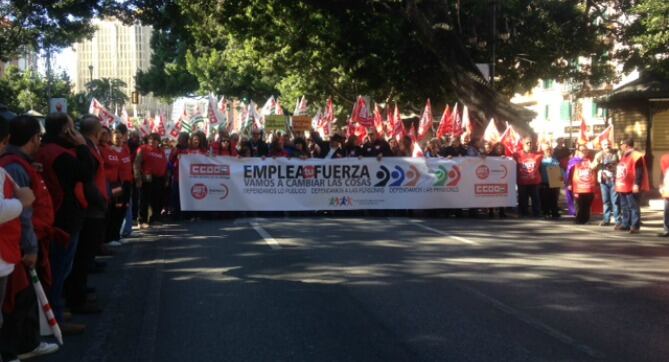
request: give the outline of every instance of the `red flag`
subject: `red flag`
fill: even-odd
[[[454,106],[452,114],[453,114],[453,126],[452,135],[455,139],[455,137],[459,137],[462,133],[463,129],[462,125],[462,121],[458,111],[458,105],[457,102]]]
[[[318,126],[318,130],[321,132],[322,136],[330,136],[332,129],[332,125],[335,119],[334,114],[334,107],[332,99],[328,98],[325,111],[320,120]]]
[[[583,117],[580,117],[581,119],[579,136],[578,141],[579,144],[585,144],[589,141],[588,132],[588,127]]]
[[[374,115],[374,127],[379,137],[383,137],[385,132],[384,131],[384,124],[383,119],[380,108],[378,104],[375,104]]]
[[[506,150],[506,155],[510,156],[514,153],[518,152],[521,148],[521,144],[522,140],[521,136],[514,130],[512,126],[508,125],[504,133],[502,134],[500,142],[503,144]]]
[[[488,142],[495,144],[499,142],[501,138],[501,136],[496,126],[494,118],[491,118],[488,125],[485,130],[484,132],[483,139]]]
[[[396,103],[394,113],[393,122],[392,126],[393,126],[392,134],[391,136],[396,138],[398,142],[406,135],[406,131],[400,115],[399,107],[398,107]]]
[[[446,135],[452,133],[453,129],[453,121],[454,123],[453,115],[448,105],[446,105],[444,112],[442,115],[437,131],[437,138],[442,138]]]
[[[363,143],[365,138],[368,135],[367,128],[362,125],[358,124],[356,125],[354,129],[354,135],[357,136],[361,144],[362,143]]]
[[[104,107],[97,99],[93,98],[89,107],[89,113],[95,115],[100,119],[100,123],[104,126],[109,127],[113,126],[116,119],[116,116]]]
[[[181,132],[182,126],[181,119],[178,119],[174,126],[170,132],[170,137],[173,139],[177,139],[180,132]]]
[[[418,131],[416,137],[418,141],[422,141],[427,136],[429,132],[432,128],[433,120],[431,105],[430,99],[428,98],[426,103],[425,108],[420,120],[419,125]]]
[[[165,121],[165,117],[164,113],[161,113],[158,118],[158,121],[157,132],[160,136],[162,138],[163,136],[164,138],[166,134]]]
[[[595,145],[601,145],[602,142],[607,141],[611,144],[613,141],[614,136],[613,131],[613,124],[611,124],[593,139],[595,140],[594,141]]]
[[[359,96],[354,106],[352,114],[351,119],[353,123],[358,123],[363,126],[368,128],[373,126],[373,118],[370,113],[369,109],[363,97]]]
[[[473,134],[473,125],[470,119],[468,107],[465,104],[463,108],[462,123],[462,132],[471,135]]]
[[[424,153],[418,142],[414,142],[412,145],[412,157],[415,158],[420,157],[424,157]]]

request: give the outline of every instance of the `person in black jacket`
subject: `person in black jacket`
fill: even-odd
[[[368,132],[368,136],[370,141],[363,150],[363,157],[392,157],[393,154],[387,141],[380,137],[379,137],[374,128],[371,128]]]
[[[262,139],[262,131],[255,129],[252,132],[252,138],[246,142],[246,147],[250,152],[250,157],[266,157],[269,151],[267,143]]]
[[[93,313],[98,313],[102,310],[94,303],[87,300],[87,283],[90,266],[94,265],[96,254],[103,244],[105,236],[106,216],[109,196],[104,173],[104,166],[102,157],[98,148],[99,138],[103,129],[97,116],[87,115],[80,120],[80,131],[84,138],[91,154],[92,167],[89,176],[83,184],[84,195],[87,203],[86,211],[80,235],[80,239],[72,269],[66,284],[66,301],[72,313],[88,314]]]
[[[91,154],[82,135],[75,128],[72,120],[66,113],[51,113],[45,118],[45,134],[42,139],[42,144],[37,157],[43,168],[43,176],[53,200],[55,217],[54,226],[63,230],[71,236],[67,245],[52,242],[50,260],[53,279],[48,295],[55,316],[59,323],[64,334],[74,334],[82,332],[85,327],[79,324],[63,323],[63,307],[62,298],[64,283],[71,271],[75,253],[78,247],[79,237],[83,222],[85,210],[81,200],[77,198],[75,191],[77,184],[89,182],[92,178],[94,165]],[[58,153],[53,157],[54,151]]]

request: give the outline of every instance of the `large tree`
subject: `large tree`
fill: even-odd
[[[128,95],[122,90],[128,86],[124,81],[114,78],[102,78],[100,79],[95,79],[86,83],[86,87],[89,91],[89,96],[95,98],[108,107],[113,111],[116,107],[121,108],[128,100]]]
[[[417,111],[428,96],[436,103],[459,99],[477,112],[479,121],[491,117],[516,123],[525,129],[533,114],[507,101],[511,94],[533,88],[539,79],[569,80],[582,89],[612,79],[614,72],[607,60],[613,44],[607,41],[613,19],[605,13],[606,0],[510,0],[506,1],[474,0],[470,1],[448,0],[244,0],[233,1],[180,0],[136,0],[134,15],[156,24],[161,31],[169,31],[171,37],[185,40],[185,69],[197,79],[199,91],[233,95],[260,97],[280,94],[290,105],[302,93],[313,100],[322,100],[329,96],[348,108],[357,94],[366,94],[378,101],[397,101],[405,109]],[[495,89],[479,72],[476,63],[490,63],[494,43],[495,47]],[[145,81],[149,78],[141,73],[139,79],[145,91],[158,91],[166,81]],[[615,10],[623,11],[628,1]],[[180,21],[170,23],[165,16]]]
[[[0,79],[0,102],[6,105],[11,110],[18,113],[26,112],[30,110],[34,110],[43,114],[47,114],[49,110],[47,91],[47,82],[46,78],[36,72],[30,70],[22,72],[16,67],[12,66],[8,68]],[[65,72],[52,77],[51,92],[53,98],[67,98],[70,106],[76,104],[76,99],[71,92],[72,88],[71,81]]]
[[[93,34],[95,28],[90,21],[93,17],[102,15],[119,6],[118,2],[110,0],[62,0],[58,1],[40,0],[0,0],[0,60],[5,61],[20,55],[26,49],[34,51],[56,49],[68,46],[77,41]]]

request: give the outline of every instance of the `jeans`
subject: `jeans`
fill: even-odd
[[[133,204],[132,197],[129,201],[124,220],[123,220],[120,233],[121,233],[121,237],[128,237],[132,234],[133,216],[132,209],[133,211]]]
[[[613,215],[613,220],[615,224],[620,224],[621,220],[619,204],[619,196],[615,189],[615,184],[612,182],[600,184],[602,198],[603,208],[603,222],[610,223],[611,217]]]
[[[528,199],[531,199],[532,207],[532,213],[534,217],[540,216],[541,209],[539,193],[539,184],[533,185],[518,185],[519,207],[519,214],[522,216],[528,216]]]
[[[619,193],[621,205],[622,213],[622,217],[621,226],[626,229],[628,228],[635,229],[640,229],[640,193]]]
[[[53,282],[50,289],[47,294],[56,319],[59,323],[63,323],[63,292],[65,281],[71,272],[75,254],[78,246],[80,230],[75,230],[70,235],[70,239],[66,247],[56,242],[52,242],[50,247],[51,251],[50,259]]]

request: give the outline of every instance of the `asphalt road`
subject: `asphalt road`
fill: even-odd
[[[525,220],[293,217],[186,222],[181,225],[164,225],[120,248],[118,255],[110,259],[108,271],[91,278],[105,313],[95,316],[75,316],[76,321],[88,323],[87,334],[67,338],[63,350],[36,361],[496,361],[576,360],[669,361],[669,239],[655,237],[651,230],[632,236],[596,226],[576,226],[564,221]]]

